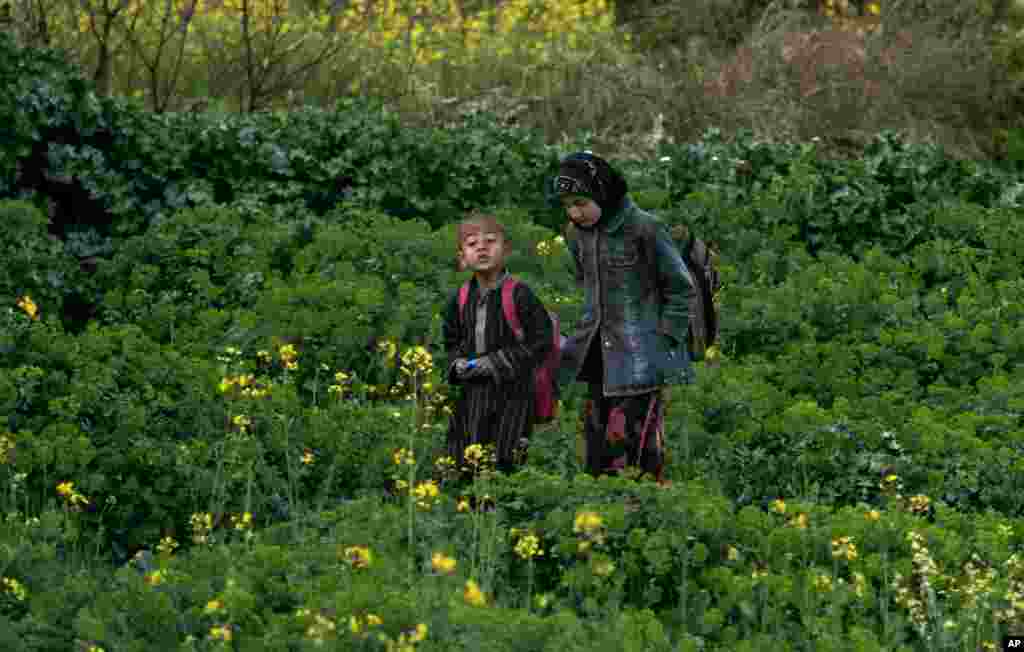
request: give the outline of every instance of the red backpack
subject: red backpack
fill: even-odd
[[[553,327],[553,345],[542,364],[535,369],[535,421],[543,423],[552,421],[557,417],[556,376],[561,354],[561,337],[558,317],[552,311],[547,311]],[[509,275],[502,284],[501,293],[502,311],[517,340],[522,342],[525,336],[515,308],[513,292],[520,281]],[[459,288],[458,301],[459,315],[462,319],[464,308],[468,300],[470,282],[468,281]]]

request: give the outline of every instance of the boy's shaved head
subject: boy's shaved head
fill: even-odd
[[[457,236],[458,238],[458,246],[461,247],[467,237],[484,233],[498,233],[506,243],[508,240],[504,227],[494,215],[476,212],[471,214],[459,224]]]

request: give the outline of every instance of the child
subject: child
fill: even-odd
[[[587,471],[591,474],[616,473],[628,466],[636,467],[662,481],[664,462],[663,422],[664,414],[663,386],[689,381],[690,363],[687,350],[688,314],[695,283],[664,225],[630,201],[625,180],[605,160],[584,151],[563,159],[552,187],[573,226],[568,239],[572,271],[585,292],[582,318],[563,349],[561,380],[588,382],[590,397],[584,408]]]
[[[552,345],[553,329],[547,311],[528,286],[520,282],[513,289],[514,306],[523,330],[523,342],[518,341],[502,310],[502,284],[510,280],[504,265],[510,246],[503,227],[493,216],[477,214],[459,224],[458,233],[460,266],[473,271],[465,304],[460,312],[458,291],[450,298],[444,312],[443,336],[449,362],[448,383],[461,386],[461,394],[449,424],[448,453],[462,469],[464,450],[471,444],[495,444],[498,470],[509,472],[524,461],[534,419],[534,370],[544,359]]]

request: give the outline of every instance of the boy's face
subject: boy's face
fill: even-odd
[[[499,270],[504,266],[505,248],[504,236],[500,233],[479,230],[468,235],[462,240],[462,257],[467,267],[475,272],[485,272]]]
[[[602,215],[602,211],[599,205],[591,199],[580,195],[566,195],[561,198],[561,202],[569,219],[577,225],[587,228],[591,227],[599,221]]]

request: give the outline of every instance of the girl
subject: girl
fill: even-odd
[[[590,396],[584,407],[587,471],[593,475],[618,472],[630,465],[663,481],[664,461],[663,423],[664,407],[663,386],[690,381],[690,362],[687,350],[688,314],[695,283],[666,228],[657,218],[641,210],[628,198],[626,181],[606,160],[583,151],[563,159],[552,187],[572,224],[569,237],[570,267],[585,293],[582,318],[566,344],[561,362],[561,380],[588,382]]]

